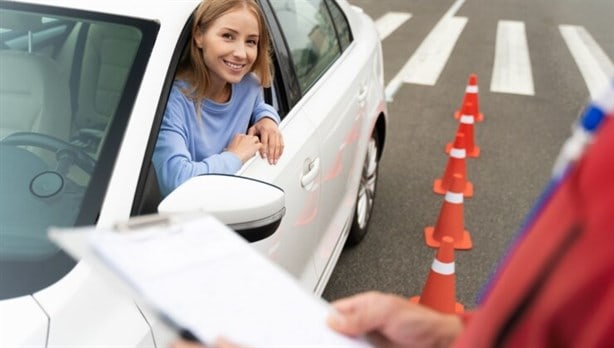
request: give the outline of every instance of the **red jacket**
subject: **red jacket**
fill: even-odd
[[[614,116],[605,120],[597,134],[593,145],[589,147],[585,155],[550,198],[513,252],[497,278],[492,289],[479,309],[466,315],[466,329],[454,345],[459,347],[614,347]]]

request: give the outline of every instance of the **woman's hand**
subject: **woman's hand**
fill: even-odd
[[[237,134],[231,141],[226,150],[233,153],[238,156],[242,163],[244,163],[255,155],[256,152],[262,148],[262,144],[257,136],[251,135],[241,134]]]
[[[328,320],[329,326],[339,332],[351,336],[358,336],[366,334],[374,334],[377,346],[410,347],[449,347],[456,337],[462,330],[462,322],[458,316],[439,313],[424,306],[412,303],[409,299],[398,296],[376,292],[367,292],[333,302],[333,306],[337,312],[330,316]]]
[[[282,135],[276,122],[270,118],[264,117],[248,129],[247,135],[251,135],[258,136],[262,145],[260,149],[260,154],[262,158],[266,158],[270,164],[276,164],[283,153],[284,144]]]

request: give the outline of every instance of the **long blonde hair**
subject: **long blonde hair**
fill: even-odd
[[[250,71],[254,73],[259,79],[261,84],[265,87],[269,87],[273,80],[270,39],[262,11],[255,0],[203,0],[193,15],[192,36],[189,46],[189,54],[186,54],[182,57],[176,77],[185,80],[192,86],[188,91],[183,91],[194,101],[196,105],[200,105],[210,84],[210,75],[209,70],[205,64],[201,50],[197,45],[195,41],[196,36],[205,32],[209,27],[210,23],[229,12],[235,9],[244,7],[249,9],[255,16],[258,22],[259,28],[258,53],[255,61]],[[200,111],[199,106],[196,111]]]

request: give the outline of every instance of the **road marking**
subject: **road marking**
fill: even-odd
[[[494,62],[490,90],[496,92],[526,95],[534,95],[534,86],[531,66],[526,36],[525,23],[518,21],[508,21],[502,20],[498,21]]]
[[[413,16],[409,13],[401,12],[389,12],[375,21],[376,28],[380,38],[382,41],[403,24]]]
[[[403,83],[407,83],[427,85],[435,85],[457,41],[467,22],[467,18],[463,17],[453,17],[457,10],[461,7],[465,0],[457,0],[448,10],[426,37],[416,51],[405,64],[402,68],[389,83],[385,91],[387,100],[392,101],[394,95]]]
[[[559,29],[584,79],[592,99],[595,99],[604,88],[608,85],[610,77],[614,76],[614,65],[602,49],[583,26],[560,25]]]

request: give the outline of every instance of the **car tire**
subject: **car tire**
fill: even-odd
[[[379,152],[380,144],[378,134],[374,130],[368,143],[357,195],[354,211],[354,215],[352,225],[346,242],[346,246],[354,246],[361,242],[364,238],[367,232],[372,215],[375,201],[379,166]]]

